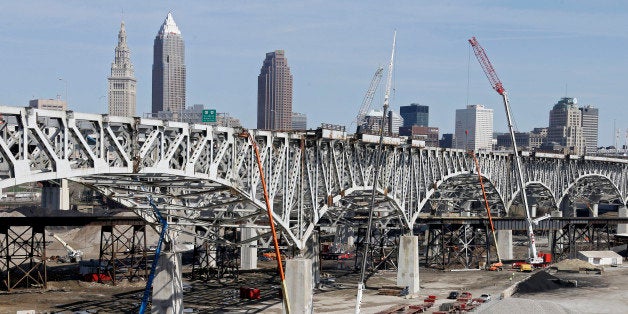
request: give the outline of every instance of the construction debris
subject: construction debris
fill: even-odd
[[[568,282],[560,279],[544,271],[539,271],[518,285],[514,293],[531,293],[542,292],[546,291],[553,290],[565,287],[574,287],[573,283]]]
[[[550,266],[550,269],[555,270],[559,272],[584,272],[593,271],[602,272],[604,267],[600,267],[579,259],[567,259]]]

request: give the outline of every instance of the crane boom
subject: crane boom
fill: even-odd
[[[475,55],[479,62],[493,89],[495,89],[502,96],[505,90],[501,82],[484,49],[479,43],[475,37],[472,37],[469,41],[474,51]]]
[[[533,228],[533,222],[531,218],[525,187],[521,163],[521,158],[519,155],[514,132],[508,96],[504,87],[484,50],[478,42],[476,38],[473,37],[468,40],[473,50],[493,89],[502,96],[507,118],[507,122],[511,139],[513,146],[516,172],[522,201],[524,206],[528,228],[529,248],[529,262],[533,264],[542,263],[542,259],[538,259]]]
[[[367,113],[370,108],[376,91],[378,87],[381,80],[383,71],[383,67],[379,66],[372,79],[369,87],[365,95],[361,106],[355,121],[356,125],[358,129],[358,133],[365,121],[364,120]]]
[[[64,247],[68,253],[68,258],[69,256],[70,260],[78,261],[82,258],[83,252],[79,250],[76,250],[70,246],[70,245],[57,235],[51,233],[50,235],[59,241]]]

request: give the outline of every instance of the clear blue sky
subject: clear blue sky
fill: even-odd
[[[322,122],[348,125],[354,119],[376,67],[388,63],[394,29],[398,32],[392,109],[415,102],[430,106],[430,125],[441,127],[441,133],[453,133],[455,110],[478,102],[495,110],[495,131],[506,131],[506,126],[501,98],[491,88],[475,58],[471,55],[467,39],[475,35],[485,49],[509,93],[518,130],[524,131],[548,125],[549,109],[563,96],[577,97],[580,105],[594,104],[600,111],[600,146],[613,144],[613,123],[625,133],[628,110],[624,94],[627,86],[628,4],[622,1],[242,1],[28,1],[4,1],[0,4],[2,73],[0,77],[0,105],[26,106],[29,99],[65,97],[65,81],[67,85],[71,109],[79,112],[106,113],[107,82],[123,10],[138,86],[138,114],[150,111],[152,51],[153,40],[168,11],[172,11],[186,43],[187,87],[188,105],[200,103],[240,118],[245,127],[255,128],[257,78],[265,53],[278,49],[285,49],[294,79],[293,111],[307,113],[309,127],[316,127]],[[383,95],[380,91],[373,105],[381,109]]]

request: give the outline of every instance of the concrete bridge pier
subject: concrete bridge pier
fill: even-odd
[[[354,246],[355,238],[354,231],[350,226],[344,225],[337,225],[335,234],[334,239],[334,243],[342,244],[344,251],[350,250]]]
[[[70,210],[69,194],[68,181],[67,179],[54,180],[55,183],[46,182],[42,182],[43,185],[42,190],[41,203],[42,207],[51,209],[56,210]]]
[[[530,212],[531,210],[530,214],[530,217],[534,218],[537,217],[537,212],[538,204],[535,204],[531,205]]]
[[[153,284],[152,303],[151,312],[155,314],[161,313],[174,314],[178,314],[183,313],[183,295],[181,254],[173,252],[161,252]]]
[[[497,249],[502,260],[510,260],[514,259],[513,248],[513,241],[512,230],[496,230],[497,241],[498,241],[497,245]]]
[[[619,207],[618,212],[618,217],[622,218],[623,217],[628,217],[628,208],[624,205],[623,205]],[[628,234],[628,224],[618,224],[617,229],[617,234]]]
[[[559,210],[555,210],[550,212],[551,217],[563,217],[563,212]],[[548,238],[548,242],[551,248],[555,240],[552,232],[550,232]],[[558,231],[555,231],[556,238],[558,238],[562,237],[564,231],[560,230],[556,230]],[[555,249],[558,250],[562,251],[563,247],[563,245],[557,243]]]
[[[404,287],[408,287],[408,293],[413,294],[418,293],[420,289],[419,284],[419,255],[418,236],[400,236],[397,278],[397,286]]]
[[[320,267],[321,266],[320,259],[320,237],[319,230],[315,229],[310,238],[306,242],[306,247],[303,253],[303,258],[310,260],[309,264],[311,265],[311,271],[310,271],[312,283],[311,282],[312,287],[316,287],[320,281],[321,272]]]
[[[244,270],[248,270],[257,269],[257,240],[246,243],[241,247],[240,255],[241,259],[240,265],[240,269]],[[240,228],[241,238],[242,242],[246,242],[246,240],[253,238],[257,236],[257,230],[251,225],[241,225]]]
[[[300,257],[297,258],[286,260],[286,286],[288,293],[288,300],[290,308],[290,313],[313,313],[313,291],[312,280],[313,276],[312,271],[313,267],[311,259]],[[288,313],[284,307],[282,313]]]
[[[591,217],[598,217],[599,207],[599,203],[596,202],[591,204]]]

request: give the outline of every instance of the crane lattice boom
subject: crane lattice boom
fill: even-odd
[[[474,36],[469,41],[474,50],[475,54],[485,73],[493,89],[494,89],[502,96],[504,104],[511,141],[512,141],[516,172],[520,190],[520,195],[525,209],[526,217],[528,224],[529,250],[529,261],[533,264],[543,263],[541,259],[537,256],[533,226],[526,193],[526,186],[523,177],[521,158],[519,155],[512,120],[507,92],[505,90],[484,50]]]
[[[480,45],[475,37],[468,40],[472,47],[474,51],[475,55],[484,71],[493,89],[495,89],[502,96],[505,90],[496,72],[486,54],[485,50]]]
[[[364,124],[364,120],[367,113],[370,108],[376,91],[378,87],[381,80],[383,71],[383,67],[380,66],[376,71],[371,81],[369,88],[366,93],[356,119],[356,124],[358,128]]]

